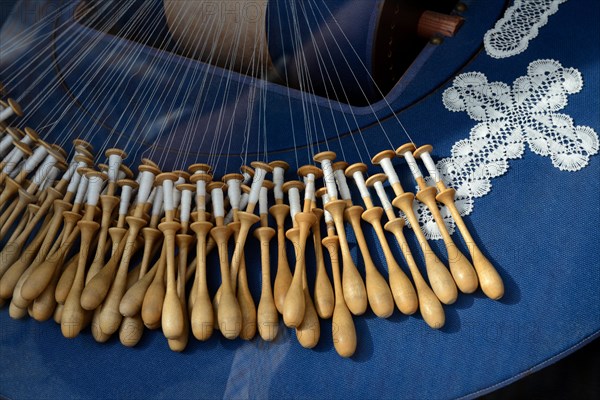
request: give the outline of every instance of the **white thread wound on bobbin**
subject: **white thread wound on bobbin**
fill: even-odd
[[[250,192],[249,200],[249,204],[257,204],[259,197],[260,189],[262,186],[267,173],[267,171],[261,168],[256,168],[255,173],[251,187]]]
[[[158,186],[157,188],[156,186],[155,196],[153,202],[152,214],[153,216],[157,216],[161,214],[161,212],[163,204],[163,190],[162,186]]]
[[[70,182],[67,188],[67,192],[72,193],[76,193],[81,180],[81,176],[80,174],[76,172],[78,168],[82,168],[87,166],[88,165],[84,162],[78,162],[76,165],[75,172],[72,176],[70,180]]]
[[[23,166],[23,170],[28,174],[34,170],[44,159],[48,153],[48,150],[43,146],[38,146],[34,151],[32,155],[26,160]]]
[[[145,203],[152,189],[153,183],[155,178],[153,172],[145,171],[140,174],[139,188],[136,200],[136,204],[141,204]]]
[[[180,218],[181,222],[189,222],[190,213],[191,213],[192,192],[189,190],[183,190],[181,196],[181,209]]]
[[[262,214],[268,214],[268,190],[267,188],[263,186],[260,190],[259,203],[259,213]]]
[[[11,146],[13,138],[9,135],[5,136],[7,137],[2,138],[2,139],[0,142],[0,155],[4,155],[4,154]]]
[[[423,152],[420,157],[424,164],[430,176],[436,183],[440,181],[441,179],[439,172],[431,156],[428,152]]]
[[[184,177],[180,177],[174,182],[173,193],[173,209],[175,210],[179,207],[181,200],[181,193],[178,188],[177,190],[177,185],[185,183],[185,179]]]
[[[423,177],[417,162],[413,155],[411,151],[407,151],[401,155],[405,158],[410,170],[412,174],[415,179],[421,178]]]
[[[380,161],[380,165],[382,168],[387,177],[390,184],[395,184],[400,182],[399,179],[392,162],[390,158],[385,158]]]
[[[343,200],[351,200],[351,193],[343,170],[339,169],[335,171],[335,177],[339,188],[340,194]]]
[[[110,182],[114,182],[118,180],[119,178],[120,167],[122,162],[122,159],[120,155],[116,154],[112,154],[109,156],[108,165],[108,179]]]
[[[173,181],[171,180],[168,179],[164,180],[162,185],[163,187],[163,198],[164,208],[166,212],[175,210],[174,209],[174,191],[173,186],[174,188]]]
[[[389,200],[389,199],[382,183],[383,182],[375,182],[374,187],[382,205],[383,209],[387,211],[387,210],[392,209],[392,205]]]
[[[211,191],[211,195],[213,207],[213,213],[215,218],[222,217],[224,217],[224,204],[223,193],[222,189],[218,188],[216,188]]]
[[[301,210],[299,189],[297,188],[291,188],[288,192],[288,196],[290,205],[290,214],[293,221],[294,219],[296,214],[300,212]]]
[[[48,188],[49,187],[53,186],[60,171],[56,166],[53,166],[50,171],[46,176],[43,182],[41,186],[40,184],[39,190],[40,192]]]
[[[241,191],[241,181],[237,179],[231,179],[227,181],[228,188],[227,190],[230,203],[232,209],[240,209]]]
[[[13,171],[19,164],[20,160],[22,159],[24,154],[22,150],[18,148],[14,148],[12,152],[7,157],[7,161],[5,166],[2,172],[7,173],[5,174],[10,175]]]
[[[358,171],[357,171],[353,173],[353,177],[358,188],[362,198],[369,198],[371,197],[368,189],[365,182],[362,172]]]
[[[329,197],[332,199],[337,199],[338,195],[335,176],[332,165],[331,160],[322,160],[321,165],[324,175],[323,179],[325,183]]]
[[[91,180],[88,180],[88,188],[87,193],[86,204],[93,206],[95,206],[98,204],[100,193],[102,189],[103,185],[103,180],[98,177],[94,176]]]
[[[311,201],[315,200],[315,175],[311,173],[310,173],[304,178],[305,184],[305,192],[304,199],[307,200]]]
[[[133,186],[126,185],[122,187],[121,192],[121,198],[119,206],[119,215],[127,215],[129,207],[129,203],[130,203],[133,190]]]
[[[0,111],[0,122],[2,122],[6,120],[11,117],[14,113],[14,110],[10,107],[8,107]]]
[[[273,172],[274,194],[274,198],[277,200],[283,200],[284,198],[284,193],[282,187],[284,183],[284,177],[285,171],[283,168],[279,167],[275,167]]]
[[[88,182],[89,182],[87,177],[85,176],[81,176],[81,178],[77,191],[74,202],[74,204],[82,204],[84,199],[87,192]]]
[[[57,159],[53,155],[49,154],[41,165],[37,169],[34,175],[33,183],[39,187],[43,184],[46,178],[50,173],[57,162]]]

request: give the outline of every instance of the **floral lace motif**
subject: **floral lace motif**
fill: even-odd
[[[474,199],[486,195],[492,188],[491,179],[503,175],[509,169],[509,160],[522,157],[526,143],[532,152],[549,157],[554,166],[563,171],[576,171],[586,166],[590,157],[598,152],[599,142],[597,133],[590,127],[576,126],[570,116],[558,113],[568,103],[568,96],[582,90],[583,82],[580,72],[573,68],[564,68],[559,62],[552,60],[537,60],[528,65],[527,75],[515,79],[512,87],[502,82],[489,82],[484,74],[477,72],[464,73],[456,77],[452,86],[443,93],[443,102],[447,109],[454,112],[464,111],[473,119],[480,122],[471,130],[469,138],[461,140],[454,144],[450,157],[440,160],[437,165],[444,183],[457,190],[457,205],[463,216],[472,212]],[[423,205],[419,205],[417,211],[427,237],[431,239],[440,239],[440,234],[430,214]],[[450,231],[454,228],[453,221],[445,218]]]
[[[503,17],[497,21],[495,27],[487,32],[484,38],[484,43],[487,54],[495,58],[505,58],[521,53],[527,49],[529,42],[537,36],[540,27],[546,25],[549,16],[557,12],[559,5],[567,0],[515,0],[514,4],[507,9]]]

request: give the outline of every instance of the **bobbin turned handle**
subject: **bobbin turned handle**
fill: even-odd
[[[327,249],[330,255],[332,266],[332,271],[334,276],[335,298],[335,305],[332,320],[332,333],[334,346],[338,354],[343,357],[349,357],[353,355],[356,349],[357,342],[356,331],[351,314],[345,302],[340,276],[338,255],[339,247],[339,240],[337,236],[330,236],[323,239],[322,243]]]
[[[494,300],[499,300],[504,294],[504,287],[502,278],[489,260],[483,254],[476,244],[464,222],[454,202],[455,193],[454,189],[449,188],[442,191],[437,195],[437,200],[447,206],[451,213],[465,241],[470,252],[474,267],[477,273],[482,291],[490,298]]]

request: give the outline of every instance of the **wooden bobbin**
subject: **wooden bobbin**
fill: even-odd
[[[192,332],[195,338],[202,341],[207,340],[212,336],[214,324],[214,313],[207,285],[207,278],[206,247],[207,237],[213,227],[211,222],[205,220],[201,220],[191,224],[191,229],[196,233],[196,270],[194,286],[195,292],[191,317],[191,322]],[[201,175],[195,175],[191,178],[193,183],[197,179],[205,179],[205,183],[209,183],[211,179],[210,175],[205,174]]]
[[[347,240],[344,223],[344,212],[347,206],[346,200],[337,200],[337,189],[332,162],[336,156],[334,152],[323,152],[315,155],[314,160],[320,163],[324,174],[323,179],[326,185],[328,195],[330,199],[328,203],[324,205],[325,209],[332,215],[338,236],[338,241],[342,254],[342,263],[343,267],[342,282],[344,296],[347,306],[354,315],[362,315],[366,310],[368,302],[366,290],[364,283],[356,267],[352,258]]]
[[[423,177],[415,159],[412,153],[415,149],[414,144],[408,143],[398,148],[397,152],[400,156],[405,158],[410,167],[413,176],[419,187],[419,190],[416,196],[418,200],[425,204],[432,214],[442,236],[446,249],[450,270],[459,289],[464,293],[472,293],[478,288],[478,279],[475,270],[469,261],[461,252],[453,241],[448,231],[436,201],[437,188],[433,187],[428,187]]]
[[[304,190],[305,186],[301,181],[288,181],[283,186],[284,192],[288,194],[290,214],[293,223],[292,228],[286,231],[286,236],[293,245],[296,255],[296,269],[299,261],[302,256],[297,246],[299,230],[298,223],[296,216],[300,213],[302,209],[300,197],[300,191]],[[284,300],[282,315],[284,319],[284,323],[288,326],[288,324],[295,323],[294,327],[301,323],[303,318],[305,303],[304,298],[304,293],[302,285],[302,278],[299,273],[296,279],[296,288],[294,300],[290,300],[289,290],[291,289],[294,278],[290,279],[290,286],[288,286]],[[294,321],[286,321],[286,303],[289,303],[287,307],[288,318],[294,318]],[[294,270],[294,276],[296,276],[296,270]],[[292,305],[296,308],[292,309],[290,305]]]
[[[237,274],[237,285],[233,282],[242,315],[242,328],[239,337],[244,340],[251,340],[256,335],[257,325],[257,319],[256,306],[249,288],[247,276],[247,266],[244,252],[242,252],[239,267]],[[239,230],[241,227],[241,222],[233,222],[228,224],[234,235],[234,242],[237,242],[239,237]],[[243,185],[241,187],[244,193],[250,194],[251,190],[249,186]],[[263,185],[258,191],[262,191]],[[260,192],[259,199],[260,201]]]
[[[122,316],[119,311],[119,305],[126,289],[127,273],[131,259],[137,249],[137,238],[140,231],[147,223],[143,216],[145,203],[153,185],[155,177],[161,172],[154,167],[141,164],[138,169],[141,175],[141,179],[137,197],[137,204],[134,215],[125,217],[129,226],[124,240],[120,240],[119,245],[109,261],[96,276],[89,281],[82,294],[81,303],[84,309],[95,309],[103,300],[103,305],[98,317],[99,328],[105,335],[110,335],[116,332],[119,328],[122,320]],[[106,287],[111,287],[106,293]]]
[[[175,212],[173,195],[174,193],[174,183],[179,177],[173,173],[162,173],[156,177],[156,185],[163,185],[165,216],[165,221],[157,226],[164,234],[167,268],[167,283],[163,307],[161,324],[163,333],[167,339],[178,339],[184,332],[184,311],[180,299],[178,295],[176,277],[177,277],[177,266],[175,257],[176,247],[176,235],[180,228],[180,224],[175,221]]]
[[[277,228],[277,270],[275,278],[273,290],[274,302],[279,313],[283,314],[283,307],[287,291],[291,283],[292,277],[287,257],[285,233],[285,220],[290,211],[290,207],[286,204],[280,203],[282,204],[276,204],[270,207],[269,211],[275,220]],[[282,184],[281,189],[283,193],[284,190]]]
[[[334,284],[335,294],[335,305],[332,318],[332,333],[334,346],[338,354],[343,357],[349,357],[353,355],[356,349],[357,341],[356,332],[352,316],[345,302],[341,276],[339,268],[339,242],[338,238],[335,234],[335,228],[332,216],[326,211],[325,216],[328,235],[322,241],[323,246],[327,247],[330,257]],[[327,188],[322,188],[316,191],[316,196],[322,198],[325,205],[328,201]]]
[[[221,278],[221,295],[219,300],[219,304],[217,317],[220,330],[225,338],[233,340],[238,336],[242,328],[242,317],[240,308],[232,287],[229,264],[229,257],[227,249],[227,244],[232,232],[231,229],[224,225],[223,191],[227,186],[221,182],[214,182],[209,184],[207,189],[211,192],[211,197],[213,204],[213,214],[215,218],[216,226],[211,229],[210,233],[216,243],[219,254]]]
[[[43,293],[48,286],[51,285],[54,279],[58,279],[65,258],[73,245],[78,239],[80,231],[76,224],[83,217],[79,212],[85,198],[90,178],[95,178],[95,172],[89,169],[83,168],[77,171],[82,177],[72,210],[63,212],[64,224],[61,234],[54,243],[48,254],[47,258],[33,270],[28,278],[24,281],[20,290],[21,297],[27,302],[31,302]],[[42,248],[45,245],[50,246],[53,235],[48,235],[50,241],[43,243]],[[101,182],[102,178],[95,179],[96,183]]]
[[[345,209],[345,217],[351,224],[361,251],[365,267],[366,277],[366,288],[370,306],[376,315],[381,318],[387,318],[393,313],[394,307],[394,298],[387,283],[372,260],[368,246],[361,225],[361,217],[364,212],[364,208],[357,205],[351,205]],[[361,162],[347,167],[344,171],[346,176],[353,177],[359,188],[363,199],[368,208],[374,207],[364,181],[363,175],[367,170],[367,166]],[[401,311],[407,311],[411,313],[415,311],[410,303],[402,303]],[[408,288],[411,286],[409,281],[407,285],[403,285],[405,300],[409,300],[411,296]],[[414,305],[416,309],[416,295]],[[414,296],[414,289],[412,293]]]
[[[396,196],[392,203],[394,207],[398,208],[405,214],[418,241],[425,259],[425,265],[430,284],[434,292],[441,302],[445,304],[451,304],[455,302],[457,297],[457,289],[453,279],[450,273],[444,264],[438,258],[429,245],[425,236],[422,231],[413,208],[414,198],[414,194],[410,192],[405,192],[399,180],[395,170],[391,164],[390,153],[382,152],[376,156],[378,161],[382,167],[387,164],[386,170],[386,174],[389,180],[391,180],[393,190]],[[390,221],[384,228],[389,231],[393,226],[394,232],[402,230],[394,226],[401,223]]]
[[[80,298],[85,284],[85,273],[89,250],[94,236],[101,225],[93,220],[96,206],[99,203],[100,193],[103,183],[108,177],[102,173],[93,171],[86,174],[89,181],[85,215],[77,224],[80,230],[80,242],[78,263],[75,277],[71,288],[65,302],[65,306],[62,312],[61,321],[61,330],[64,337],[71,338],[76,337],[84,326],[85,311],[81,306]]]
[[[278,331],[279,323],[278,312],[274,302],[270,271],[270,253],[269,249],[271,240],[275,234],[275,229],[268,227],[268,190],[272,190],[275,186],[271,181],[264,180],[259,199],[259,204],[261,219],[261,227],[254,230],[254,236],[260,241],[261,263],[261,275],[262,279],[260,300],[257,311],[257,325],[259,333],[262,339],[266,341],[271,341],[276,338]]]
[[[455,190],[451,188],[447,188],[443,181],[439,172],[431,156],[432,146],[428,145],[424,145],[414,151],[414,156],[423,160],[428,170],[430,175],[435,181],[439,191],[435,199],[448,207],[455,222],[468,247],[474,267],[477,273],[482,290],[489,298],[496,300],[500,299],[504,293],[504,287],[502,279],[493,265],[483,254],[476,244],[461,216],[454,202],[455,194]]]
[[[356,164],[346,169],[346,174],[353,177],[359,189],[367,210],[362,213],[362,219],[370,223],[377,235],[379,243],[383,251],[388,269],[390,289],[397,307],[403,314],[410,315],[416,312],[419,304],[415,290],[407,276],[402,270],[396,261],[391,251],[381,223],[381,217],[383,213],[383,208],[374,206],[368,189],[368,185],[365,181],[363,175],[366,171],[366,165],[362,164]]]
[[[404,220],[396,217],[391,204],[384,189],[383,184],[387,179],[386,174],[377,174],[370,177],[365,184],[370,187],[374,187],[382,204],[388,219],[385,229],[394,235],[399,245],[405,260],[408,266],[414,281],[419,303],[419,308],[426,323],[431,327],[435,329],[441,328],[445,322],[445,315],[441,303],[427,284],[421,274],[413,257],[403,232]],[[373,211],[367,210],[363,216],[363,219],[374,221],[373,226],[379,236],[385,237],[381,228],[380,215],[381,211]],[[384,248],[384,254],[390,252],[388,244],[387,249]]]
[[[311,212],[317,217],[315,223],[312,227],[316,266],[314,293],[314,303],[318,316],[323,319],[328,319],[332,317],[335,304],[335,300],[333,288],[326,271],[323,253],[321,231],[321,222],[324,212],[322,209],[316,208],[316,197],[313,189],[312,198]],[[298,170],[298,175],[306,179],[310,174],[314,175],[314,179],[319,179],[323,177],[323,172],[318,168],[310,165],[302,167]]]

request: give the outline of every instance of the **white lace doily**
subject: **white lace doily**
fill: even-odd
[[[446,108],[454,112],[464,111],[473,119],[480,122],[471,130],[469,138],[461,140],[454,144],[450,157],[440,160],[437,164],[445,184],[457,190],[457,203],[462,215],[467,215],[472,211],[474,199],[486,195],[492,188],[491,179],[503,175],[509,169],[509,160],[521,158],[526,144],[534,153],[549,157],[554,166],[563,171],[576,171],[586,166],[590,157],[598,152],[599,142],[597,133],[590,127],[576,126],[570,116],[558,113],[568,103],[568,96],[582,90],[583,82],[580,72],[573,68],[564,68],[559,62],[552,60],[538,60],[529,64],[527,74],[516,79],[512,86],[499,82],[489,83],[485,75],[479,72],[464,73],[456,77],[452,86],[443,93],[443,102]],[[428,239],[440,239],[440,234],[430,214],[423,205],[418,205],[417,212]],[[446,224],[451,232],[455,229],[452,219],[446,216]],[[443,215],[448,216],[447,210],[443,209]]]
[[[538,35],[538,30],[548,22],[548,17],[557,12],[559,5],[567,0],[515,0],[514,4],[507,9],[503,17],[497,21],[495,27],[487,32],[484,38],[484,43],[487,54],[495,58],[506,58],[520,53],[526,50],[530,41]]]

